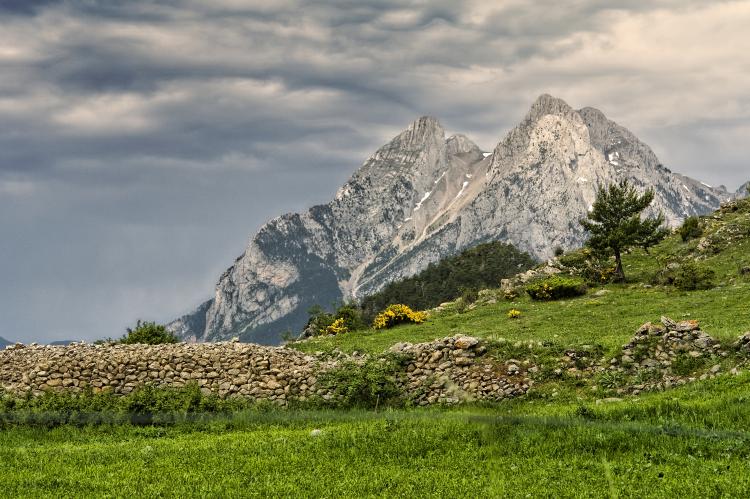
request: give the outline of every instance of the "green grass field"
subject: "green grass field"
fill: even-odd
[[[492,405],[371,411],[351,410],[247,410],[201,422],[148,427],[119,424],[77,427],[69,425],[48,429],[24,425],[10,426],[0,432],[0,495],[8,497],[586,497],[750,497],[750,376],[744,359],[737,357],[742,374],[726,375],[666,391],[610,399],[571,378],[550,381],[521,398]],[[647,254],[637,250],[624,258],[629,283],[591,289],[585,297],[553,302],[534,302],[527,297],[482,304],[462,314],[448,310],[433,314],[427,323],[381,331],[360,331],[294,343],[289,346],[310,352],[340,350],[380,353],[398,341],[421,342],[458,334],[518,342],[533,341],[555,346],[600,345],[608,356],[628,341],[640,324],[668,315],[675,319],[698,319],[703,330],[726,344],[750,329],[750,277],[739,270],[750,265],[750,239],[735,241],[699,262],[715,270],[715,288],[701,291],[679,291],[672,287],[650,285],[651,277],[671,259],[693,255],[698,241],[683,243],[674,235]],[[720,225],[747,231],[749,213],[726,214]],[[521,319],[506,318],[511,307],[522,311]]]
[[[552,402],[532,399],[485,407],[380,412],[342,411],[295,411],[245,412],[199,425],[182,424],[169,427],[104,426],[80,428],[68,426],[52,429],[17,428],[0,432],[0,493],[5,497],[378,497],[746,497],[750,490],[750,410],[750,375],[741,375],[699,383],[668,392],[604,404],[566,398]]]

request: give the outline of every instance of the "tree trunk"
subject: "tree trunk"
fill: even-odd
[[[615,282],[625,282],[625,278],[624,271],[622,263],[621,254],[619,248],[614,250],[616,263],[616,267],[614,277]]]

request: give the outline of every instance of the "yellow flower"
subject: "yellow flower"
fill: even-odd
[[[373,329],[380,329],[389,328],[402,323],[413,323],[418,324],[422,323],[426,320],[427,316],[426,312],[419,312],[411,310],[408,306],[401,304],[389,305],[385,310],[378,314],[373,322]]]
[[[520,317],[522,312],[516,309],[512,309],[508,311],[507,316],[510,319],[516,319]]]
[[[348,329],[344,322],[343,318],[338,318],[330,325],[326,327],[326,333],[335,335],[344,333],[348,332]]]

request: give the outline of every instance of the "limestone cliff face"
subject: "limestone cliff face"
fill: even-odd
[[[369,158],[327,205],[315,206],[305,213],[284,215],[268,222],[252,239],[243,255],[220,277],[213,299],[168,326],[184,338],[196,341],[215,341],[237,336],[260,343],[278,343],[284,330],[299,331],[311,305],[364,296],[380,289],[390,281],[417,273],[431,263],[481,242],[503,239],[541,259],[550,256],[555,247],[572,248],[584,243],[584,234],[578,222],[595,200],[596,187],[626,178],[641,188],[653,187],[656,192],[654,210],[662,210],[669,224],[675,226],[686,216],[710,212],[731,196],[723,187],[718,189],[674,173],[661,165],[651,149],[626,129],[607,119],[600,111],[589,107],[576,111],[561,100],[544,94],[534,103],[526,117],[489,153],[484,153],[463,134],[448,137],[436,119],[423,116]]]

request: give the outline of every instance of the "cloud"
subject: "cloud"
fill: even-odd
[[[359,1],[137,0],[122,2],[68,0],[0,3],[0,123],[0,232],[9,235],[0,249],[0,270],[7,284],[0,291],[1,336],[21,340],[114,336],[138,317],[166,321],[211,294],[211,285],[261,223],[276,215],[326,201],[366,157],[420,114],[436,115],[451,132],[465,133],[490,150],[521,117],[538,94],[549,91],[577,107],[596,106],[652,145],[662,161],[673,170],[734,189],[748,178],[745,144],[750,113],[750,57],[744,49],[750,2],[681,0],[530,2],[523,0],[483,1],[363,0]]]

